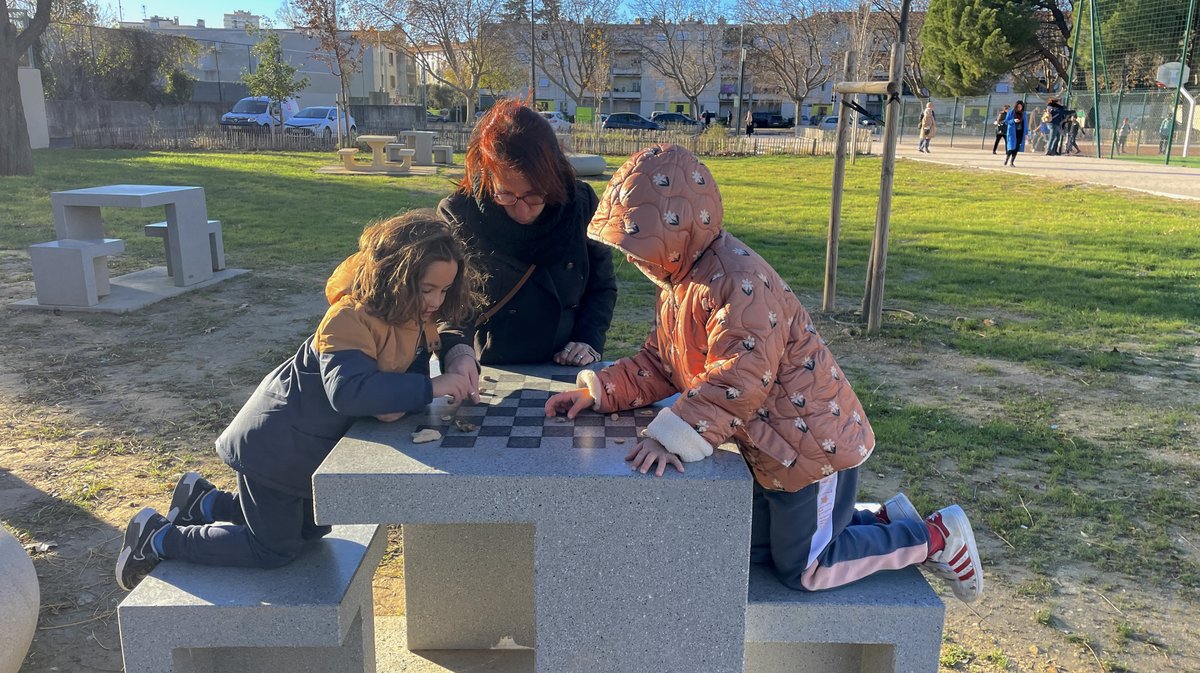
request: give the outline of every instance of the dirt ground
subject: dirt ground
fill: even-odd
[[[115,608],[123,596],[111,574],[125,521],[143,505],[165,508],[176,477],[186,469],[201,469],[222,486],[231,486],[234,476],[214,456],[211,443],[263,374],[294,350],[324,311],[320,290],[326,268],[293,268],[277,271],[259,271],[122,316],[6,310],[0,347],[6,365],[0,375],[0,515],[31,550],[41,580],[42,608],[37,635],[22,672],[122,670]],[[976,524],[989,588],[980,603],[967,607],[941,591],[948,605],[943,670],[1063,672],[1143,671],[1200,671],[1200,606],[1191,594],[1170,588],[1147,591],[1135,577],[1100,573],[1087,563],[1067,558],[1048,570],[1050,585],[1030,584],[1032,573],[1001,537]],[[1198,399],[1200,377],[1165,379],[1151,366],[1144,375],[1117,375],[1095,381],[1032,371],[1016,363],[971,359],[933,342],[904,351],[891,342],[868,339],[827,321],[819,324],[846,369],[886,383],[885,393],[916,404],[952,409],[978,422],[1003,413],[994,390],[1024,390],[1065,400],[1055,421],[1074,434],[1101,441],[1130,421],[1112,409]],[[0,302],[7,304],[34,294],[26,256],[0,252]],[[396,615],[403,610],[398,537],[375,582],[379,613]],[[903,484],[904,474],[871,474],[871,489],[882,494]],[[1200,536],[1182,536],[1178,552],[1200,560]],[[1137,488],[1138,475],[1129,475],[1128,488]],[[1199,527],[1195,521],[1181,524],[1194,533]]]

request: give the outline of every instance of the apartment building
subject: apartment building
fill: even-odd
[[[246,93],[239,80],[243,72],[253,70],[258,62],[250,49],[260,38],[247,32],[247,28],[258,28],[261,17],[244,11],[224,15],[224,28],[207,27],[202,19],[191,25],[181,23],[178,17],[153,17],[137,22],[120,22],[120,28],[148,30],[190,37],[200,43],[202,52],[191,72],[198,80],[195,99],[232,103]],[[353,53],[358,67],[348,81],[350,103],[389,104],[418,104],[421,99],[420,73],[416,65],[407,57],[380,44],[358,44]],[[285,59],[298,69],[297,76],[309,77],[309,85],[300,95],[301,105],[333,105],[340,93],[340,84],[326,63],[319,58],[320,48],[319,40],[297,29],[270,29],[280,35]],[[346,33],[346,39],[354,40],[350,33]]]

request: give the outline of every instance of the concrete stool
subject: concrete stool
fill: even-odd
[[[209,238],[210,253],[213,271],[220,271],[226,268],[221,229],[221,224],[219,220],[207,220],[207,231]],[[174,276],[170,254],[172,243],[169,234],[169,228],[167,222],[159,222],[145,225],[144,234],[151,237],[159,237],[163,239],[166,260],[167,276]]]
[[[449,165],[453,165],[453,147],[449,145],[434,145],[432,148],[432,152],[434,163]]]
[[[416,151],[412,149],[408,149],[402,143],[390,143],[384,147],[388,163],[400,163],[398,167],[390,167],[391,170],[402,172],[406,172],[411,169]]]
[[[568,154],[567,157],[569,162],[575,170],[578,176],[595,176],[602,175],[607,168],[604,158],[598,155],[590,154]]]
[[[352,171],[360,170],[359,166],[355,161],[355,156],[358,152],[358,148],[343,148],[336,151],[342,162],[345,169]]]
[[[163,673],[317,671],[343,673],[374,673],[375,665],[372,577],[386,546],[386,529],[373,525],[338,526],[322,540],[309,543],[300,557],[282,568],[266,570],[195,565],[165,560],[117,606],[125,673]]]
[[[945,607],[916,567],[880,572],[844,587],[820,592],[802,592],[786,588],[767,567],[751,565],[746,616],[745,673],[796,673],[800,671],[821,671],[825,673],[938,673]]]
[[[65,239],[31,245],[29,249],[38,303],[42,305],[93,306],[99,303],[99,298],[109,294],[110,290],[107,257],[124,251],[123,239],[98,239]]]

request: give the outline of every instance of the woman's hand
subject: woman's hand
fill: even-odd
[[[679,457],[669,451],[660,443],[656,439],[646,438],[636,444],[625,457],[626,461],[633,461],[631,468],[645,474],[657,463],[655,475],[659,477],[663,476],[667,465],[672,464],[679,473],[684,472],[684,467]]]
[[[547,417],[554,417],[560,412],[566,412],[568,419],[573,419],[583,410],[591,407],[595,403],[587,387],[558,393],[549,398],[545,405],[545,412]]]
[[[396,412],[395,413],[381,414],[374,417],[381,422],[391,423],[397,421],[406,415],[405,412]]]
[[[599,361],[601,356],[598,352],[589,345],[582,342],[568,342],[563,349],[554,354],[553,361],[558,364],[562,365],[582,367]]]

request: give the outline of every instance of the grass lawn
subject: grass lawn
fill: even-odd
[[[1200,504],[1194,485],[1200,482],[1200,366],[1200,205],[1115,190],[1064,185],[1017,175],[965,171],[923,162],[901,162],[897,169],[885,292],[886,321],[880,337],[864,338],[852,313],[860,301],[878,191],[880,160],[867,157],[848,167],[839,268],[839,312],[818,320],[864,402],[881,447],[864,470],[864,498],[884,499],[899,484],[923,511],[956,500],[971,514],[998,584],[986,618],[1016,631],[995,650],[964,651],[953,641],[943,649],[943,669],[998,672],[1007,657],[1027,657],[1030,643],[1056,642],[1083,654],[1080,669],[1133,670],[1122,659],[1144,651],[1135,670],[1153,670],[1159,651],[1200,651],[1200,635],[1159,633],[1169,624],[1200,624]],[[203,185],[211,218],[222,220],[228,264],[256,271],[239,281],[270,298],[263,310],[280,311],[287,295],[317,292],[328,272],[352,250],[365,223],[412,207],[432,207],[453,189],[454,172],[402,178],[317,175],[314,168],[333,163],[328,153],[241,154],[116,151],[38,151],[35,177],[0,179],[0,251],[8,251],[9,275],[27,273],[26,245],[54,238],[49,191],[118,183]],[[71,426],[38,435],[21,423],[51,396],[25,393],[92,356],[79,351],[50,364],[24,362],[21,342],[44,329],[51,340],[77,323],[114,330],[161,321],[235,349],[224,329],[245,319],[242,311],[197,292],[138,314],[38,320],[6,326],[0,349],[24,387],[8,396],[14,436],[39,444],[67,443],[58,459],[75,467],[86,450],[105,459],[154,457],[148,481],[165,484],[184,466],[215,462],[210,442],[233,412],[230,390],[244,389],[289,353],[319,315],[286,323],[294,333],[268,335],[279,344],[246,356],[245,372],[214,372],[162,393],[186,398],[199,411],[181,421],[163,411],[171,428],[109,450]],[[810,309],[820,306],[832,162],[821,157],[708,158],[707,162],[723,191],[726,227],[772,262]],[[653,314],[654,287],[622,259],[616,260],[622,290],[606,356],[624,356],[641,344]],[[148,213],[113,208],[105,211],[108,235],[124,239],[128,252],[112,260],[114,275],[163,263],[161,241],[141,235]],[[1081,626],[1093,592],[1112,595],[1125,611]],[[1181,614],[1157,612],[1146,585],[1187,605]],[[953,610],[947,629],[958,635],[986,619]],[[102,351],[111,372],[141,354]],[[103,489],[75,498],[89,512],[106,502]],[[82,381],[98,397],[111,383],[99,378]],[[8,525],[37,531],[32,522],[5,517]],[[1083,569],[1059,574],[1066,562]],[[235,292],[219,284],[210,293]]]
[[[965,352],[1020,361],[1111,370],[1125,366],[1138,352],[1168,359],[1185,356],[1200,317],[1200,276],[1195,261],[1200,248],[1200,207],[1115,191],[1067,188],[1016,177],[963,173],[936,166],[905,163],[896,178],[884,306],[917,313],[917,320],[895,320],[886,327],[888,336],[944,341]],[[295,264],[328,270],[355,246],[357,233],[372,219],[415,207],[432,207],[453,188],[449,177],[378,178],[316,175],[312,168],[329,162],[324,154],[157,153],[122,151],[46,151],[37,153],[37,176],[0,181],[0,247],[18,249],[53,237],[48,192],[111,183],[187,184],[204,186],[211,218],[222,220],[230,265],[254,268]],[[762,253],[813,306],[822,292],[831,162],[823,159],[769,157],[752,159],[716,158],[707,161],[723,190],[726,227]],[[853,309],[860,300],[877,195],[879,162],[868,158],[848,170],[839,274],[840,307]],[[127,254],[115,260],[118,272],[142,267],[161,255],[160,241],[140,235],[145,213],[115,208],[106,212],[109,234],[126,240]],[[614,337],[629,348],[640,342],[653,291],[635,270],[621,262],[622,307],[635,321],[618,323]],[[592,183],[601,192],[603,179]]]

